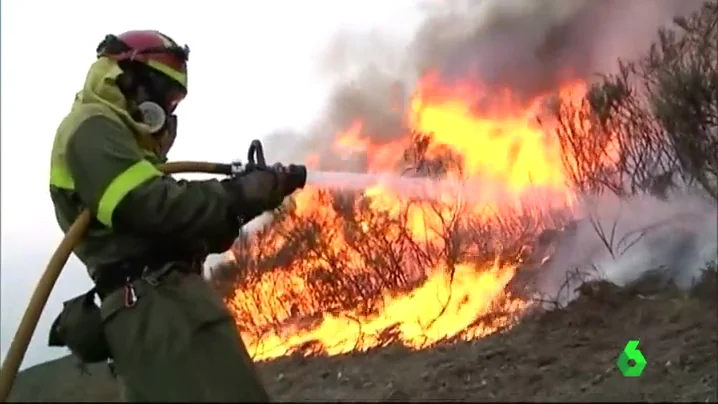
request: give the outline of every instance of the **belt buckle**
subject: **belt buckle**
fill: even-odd
[[[159,281],[157,277],[151,273],[150,268],[149,266],[145,266],[143,269],[141,278],[144,280],[150,285],[154,287],[158,285]]]

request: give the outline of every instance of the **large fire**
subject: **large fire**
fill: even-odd
[[[409,166],[412,175],[439,176],[475,184],[480,195],[441,194],[438,201],[409,200],[396,190],[380,184],[360,195],[343,195],[308,187],[293,198],[293,204],[268,228],[238,243],[234,252],[239,268],[250,268],[228,302],[252,354],[259,360],[282,356],[294,352],[336,354],[399,342],[416,350],[450,338],[475,339],[511,326],[529,303],[506,292],[506,286],[526,258],[525,250],[539,231],[556,225],[556,212],[570,213],[575,195],[568,187],[559,144],[551,136],[551,129],[536,119],[546,98],[540,96],[530,102],[514,100],[509,90],[487,92],[475,83],[443,84],[437,75],[427,74],[418,84],[405,111],[406,135],[391,142],[376,143],[366,131],[362,116],[336,138],[332,148],[339,155],[364,154],[369,172],[406,174]],[[581,83],[568,83],[557,92],[562,97],[582,97],[586,87]],[[316,167],[323,163],[314,155],[307,164]]]

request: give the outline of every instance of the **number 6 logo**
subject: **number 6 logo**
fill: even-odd
[[[629,340],[617,361],[616,364],[624,377],[637,377],[641,375],[646,366],[647,362],[641,351],[638,348],[639,340]]]

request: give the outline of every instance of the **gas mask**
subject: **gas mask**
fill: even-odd
[[[174,113],[168,115],[160,105],[151,101],[146,101],[141,103],[138,107],[141,116],[142,122],[148,126],[150,131],[156,142],[156,146],[154,151],[158,157],[165,161],[168,153],[172,146],[175,140],[177,132],[177,117]]]
[[[152,69],[142,66],[135,70],[136,78],[138,83],[136,99],[142,100],[136,108],[138,120],[147,125],[153,139],[152,151],[162,160],[166,160],[167,155],[175,140],[177,128],[177,118],[174,113],[180,101],[184,99],[186,92],[180,85],[164,75]]]
[[[164,127],[166,123],[166,113],[160,105],[151,101],[144,101],[137,107],[140,113],[142,122],[148,126],[150,131],[153,135],[159,133]]]

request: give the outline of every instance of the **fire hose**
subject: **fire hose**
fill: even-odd
[[[64,237],[52,255],[32,295],[0,370],[0,402],[5,402],[10,392],[32,337],[55,284],[74,249],[83,238],[88,230],[92,216],[89,210],[85,209],[68,229]],[[190,161],[161,164],[157,166],[164,174],[190,173],[190,172],[232,176],[239,176],[257,169],[272,169],[267,167],[262,145],[259,140],[253,140],[249,148],[246,163],[236,162],[225,164],[206,162],[194,162]]]

